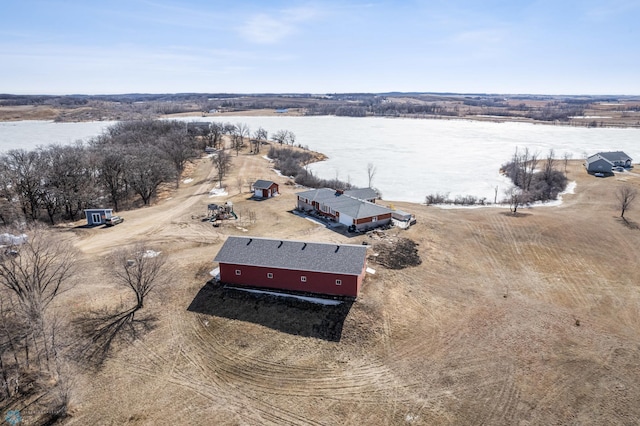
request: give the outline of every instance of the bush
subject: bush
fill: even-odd
[[[462,195],[456,196],[453,200],[446,194],[434,193],[436,194],[430,194],[425,197],[425,202],[427,205],[442,204],[451,204],[468,206],[475,205],[486,205],[486,197],[480,198],[476,196],[470,195]]]
[[[312,153],[291,148],[278,148],[271,145],[268,155],[274,162],[274,168],[280,171],[280,173],[286,176],[291,176],[297,184],[311,188],[323,188],[327,187],[335,189],[351,189],[353,186],[347,182],[344,182],[337,179],[322,179],[315,176],[303,166],[314,161],[314,157]]]

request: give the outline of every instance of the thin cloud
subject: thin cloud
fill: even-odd
[[[609,1],[595,6],[586,10],[585,17],[590,20],[599,22],[604,21],[628,14],[639,9],[640,9],[640,1],[636,0],[609,0]]]
[[[257,44],[275,44],[292,35],[300,30],[301,24],[313,20],[318,19],[322,14],[318,9],[307,7],[283,9],[276,14],[259,13],[252,16],[241,26],[238,29],[241,36],[248,41]]]

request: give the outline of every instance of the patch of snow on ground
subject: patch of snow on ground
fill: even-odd
[[[219,267],[218,267],[210,271],[210,275],[217,279],[219,279],[220,269]]]
[[[576,182],[572,181],[567,184],[566,190],[558,194],[558,198],[556,200],[545,202],[536,202],[518,207],[519,209],[523,208],[542,207],[558,206],[562,204],[562,196],[566,194],[575,194]],[[488,207],[508,209],[510,204],[506,203],[499,203],[497,204],[475,205],[468,206],[452,204],[435,204],[432,206],[444,209],[463,209],[486,208]]]
[[[25,234],[15,235],[7,233],[3,233],[5,234],[0,234],[0,244],[15,245],[20,245],[26,243],[29,237]]]
[[[189,179],[186,179],[182,182],[186,184],[193,182],[193,179],[192,178],[187,178]]]
[[[157,252],[152,250],[147,250],[143,255],[143,257],[147,258],[151,258],[156,257],[161,254],[161,252]]]
[[[228,193],[225,189],[226,188],[213,188],[213,189],[209,191],[209,197],[225,196],[229,194]]]
[[[259,294],[266,294],[280,297],[293,298],[314,303],[326,305],[338,305],[342,303],[342,301],[312,297],[295,295],[288,294],[268,291],[240,288],[234,287],[234,289],[247,292]]]
[[[270,169],[274,172],[278,175],[278,176],[287,178],[291,179],[295,179],[295,177],[293,176],[286,176],[282,174],[279,170],[275,169]]]
[[[543,203],[541,202],[534,203],[533,206],[538,207],[558,206],[562,204],[562,199],[563,195],[568,194],[575,194],[575,189],[577,185],[575,181],[570,181],[567,185],[566,189],[562,192],[558,194],[557,200],[552,201]]]

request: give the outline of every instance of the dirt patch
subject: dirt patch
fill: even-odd
[[[369,258],[379,264],[389,269],[403,269],[408,267],[421,265],[422,261],[418,252],[417,244],[412,240],[408,238],[399,238],[395,239],[390,239],[378,244],[374,245],[375,254]]]

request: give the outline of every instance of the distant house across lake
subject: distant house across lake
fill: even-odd
[[[628,155],[621,151],[617,151],[613,152],[600,152],[590,156],[586,159],[585,166],[588,173],[612,173],[614,167],[619,167],[630,168],[632,164],[632,159]]]

